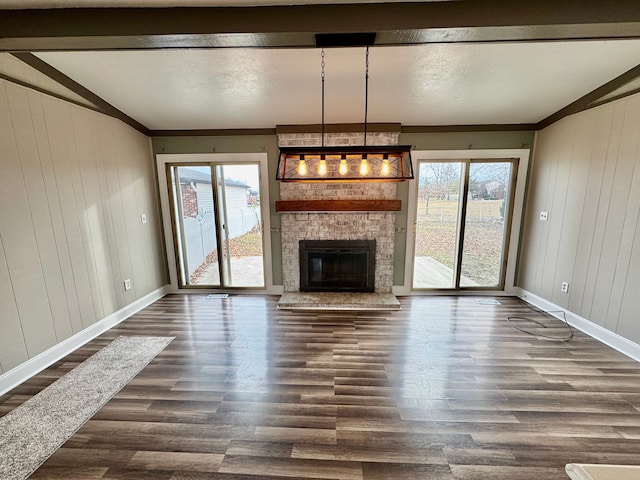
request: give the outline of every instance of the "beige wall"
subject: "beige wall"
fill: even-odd
[[[175,137],[156,137],[152,139],[155,154],[224,153],[244,153],[267,152],[269,164],[269,190],[272,232],[271,233],[273,285],[283,285],[282,256],[282,246],[280,233],[276,231],[281,227],[281,215],[275,212],[275,201],[280,199],[280,183],[274,179],[278,158],[278,141],[275,135],[211,137],[204,136],[198,137],[183,136]],[[473,132],[400,134],[400,144],[413,145],[416,150],[448,150],[532,148],[534,133],[530,131],[522,131],[506,132]],[[398,232],[396,236],[394,255],[394,285],[404,285],[406,248],[406,233]],[[397,228],[407,228],[408,181],[397,184],[397,198],[402,201],[402,210],[395,214]]]
[[[530,180],[523,248],[519,268],[519,286],[634,342],[640,343],[640,160],[640,95],[635,95],[564,119],[538,133]],[[570,283],[569,294],[561,293],[560,287],[563,280]],[[549,221],[539,221],[539,211],[549,211]]]
[[[117,120],[8,82],[0,80],[0,373],[6,372],[166,283],[165,265],[161,240],[156,187],[149,139]],[[128,277],[132,280],[133,288],[125,293],[122,281]],[[140,220],[141,212],[147,215],[148,223],[143,225]]]

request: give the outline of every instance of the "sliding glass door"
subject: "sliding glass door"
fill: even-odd
[[[416,221],[414,228],[413,289],[503,289],[515,177],[517,166],[515,160],[460,160],[454,161],[418,161],[418,168]]]
[[[167,165],[167,177],[169,183],[173,232],[178,276],[180,287],[205,288],[246,287],[263,288],[265,284],[259,172],[259,163],[227,164],[220,163],[200,164],[180,164]]]
[[[420,162],[418,168],[418,207],[415,226],[414,275],[413,288],[453,288],[455,284],[459,230],[460,191],[463,164],[458,162]]]

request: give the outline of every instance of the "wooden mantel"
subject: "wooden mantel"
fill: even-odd
[[[282,213],[293,212],[396,212],[401,210],[401,200],[280,200],[276,202],[276,212]]]

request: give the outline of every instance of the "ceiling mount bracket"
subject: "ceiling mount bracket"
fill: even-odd
[[[315,45],[320,48],[339,47],[361,47],[372,46],[375,42],[376,36],[376,32],[361,32],[359,33],[348,33],[326,34],[319,33],[315,35]]]

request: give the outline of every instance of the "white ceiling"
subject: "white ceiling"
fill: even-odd
[[[452,44],[370,47],[369,122],[399,122],[405,125],[456,125],[536,123],[638,64],[640,59],[640,40]],[[271,128],[276,125],[320,123],[321,117],[320,49],[183,49],[176,50],[55,52],[36,55],[150,129],[155,130],[249,128]],[[326,123],[356,123],[364,120],[364,48],[326,49]]]

